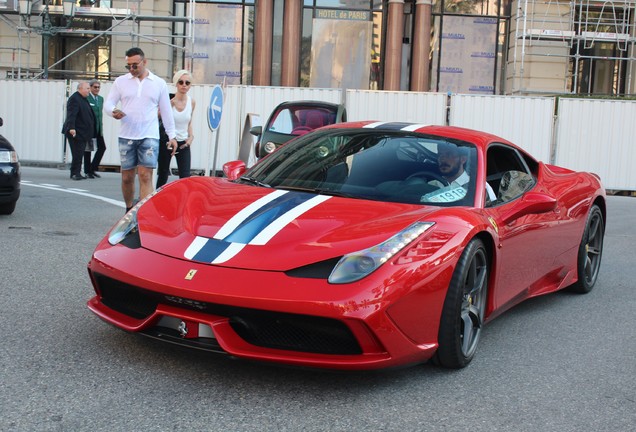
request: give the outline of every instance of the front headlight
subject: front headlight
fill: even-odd
[[[128,212],[115,226],[110,232],[108,236],[108,240],[110,244],[114,246],[119,243],[129,234],[137,229],[136,207]]]
[[[354,282],[370,274],[415,240],[435,224],[432,222],[416,222],[390,238],[384,242],[370,248],[343,256],[333,269],[328,279],[330,283],[338,284]]]
[[[17,163],[18,161],[18,157],[17,152],[13,151],[6,151],[2,150],[4,151],[0,151],[0,162],[5,163]]]
[[[138,226],[137,218],[137,214],[141,206],[149,200],[153,196],[161,190],[161,188],[159,188],[141,200],[113,227],[108,236],[109,243],[114,246],[123,240],[131,233],[136,231]]]

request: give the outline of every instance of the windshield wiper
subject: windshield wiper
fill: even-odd
[[[357,196],[335,190],[319,188],[309,188],[289,186],[278,186],[275,188],[279,189],[296,191],[307,192],[325,195],[342,197],[349,198],[358,198]]]
[[[244,176],[242,176],[238,179],[244,181],[251,184],[263,187],[272,188],[269,184],[262,182],[252,177]]]
[[[349,198],[359,198],[358,196],[343,192],[329,189],[325,189],[317,188],[313,190],[315,191],[314,192],[325,195],[335,196]]]

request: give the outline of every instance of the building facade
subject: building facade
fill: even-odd
[[[222,1],[162,0],[157,1],[77,0],[74,18],[64,17],[61,0],[43,0],[35,3],[29,16],[19,9],[19,0],[0,0],[0,79],[73,79],[96,78],[109,81],[124,73],[124,51],[134,45],[145,50],[152,71],[168,79],[176,69],[190,69],[197,83],[444,92],[467,94],[561,94],[628,95],[634,92],[634,0],[612,0],[601,2],[590,0],[366,0],[226,0]]]

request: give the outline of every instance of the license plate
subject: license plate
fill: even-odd
[[[179,332],[183,338],[215,338],[212,328],[208,324],[185,321],[178,318],[166,316],[162,316],[156,326],[170,328]]]

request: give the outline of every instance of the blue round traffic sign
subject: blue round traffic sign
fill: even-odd
[[[213,88],[208,109],[208,123],[211,130],[215,131],[219,126],[222,114],[223,102],[223,93],[222,89],[218,84]]]

